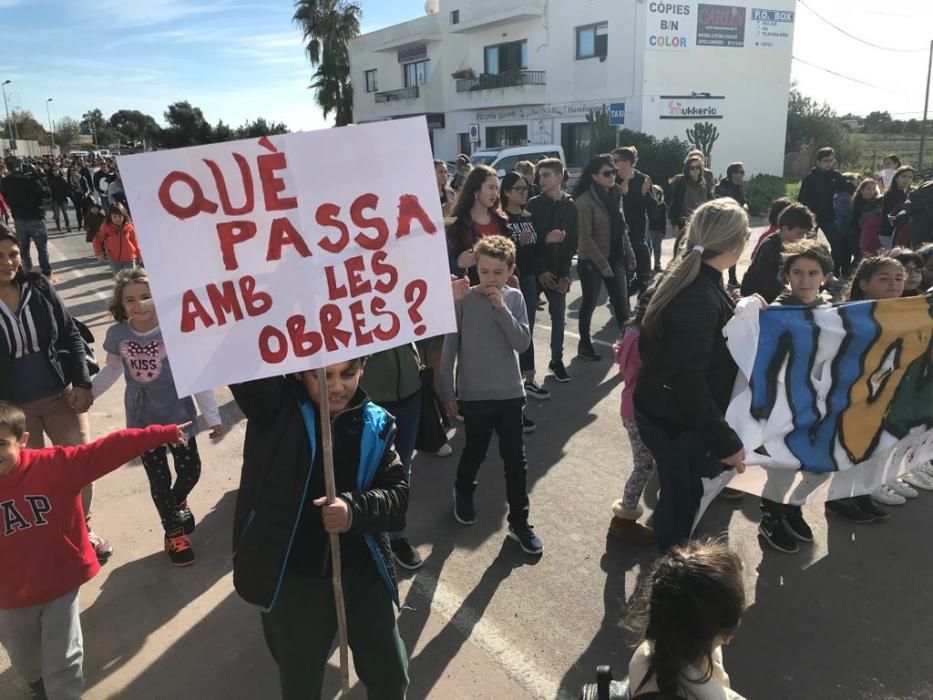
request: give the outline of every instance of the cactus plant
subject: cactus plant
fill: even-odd
[[[717,127],[709,122],[699,122],[695,124],[693,129],[689,128],[686,130],[688,142],[695,148],[703,152],[705,159],[707,168],[711,168],[711,153],[714,145],[720,136]]]
[[[592,135],[591,145],[592,145],[593,154],[599,154],[611,151],[616,145],[617,131],[617,127],[609,123],[609,107],[605,104],[600,107],[589,111],[585,116],[587,122],[591,125]]]

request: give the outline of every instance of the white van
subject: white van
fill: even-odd
[[[487,165],[496,170],[499,177],[504,177],[507,172],[514,169],[516,164],[521,161],[526,160],[536,163],[545,158],[557,158],[566,163],[564,151],[560,145],[550,144],[546,145],[532,145],[509,147],[477,151],[472,154],[471,161],[473,165]]]

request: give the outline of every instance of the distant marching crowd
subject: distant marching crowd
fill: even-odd
[[[742,163],[731,164],[717,183],[701,152],[691,151],[666,191],[639,170],[637,150],[628,146],[591,159],[569,194],[565,164],[556,159],[520,163],[503,177],[461,155],[452,180],[444,161],[435,161],[438,195],[444,212],[457,332],[326,367],[326,393],[313,372],[262,379],[229,387],[247,420],[241,477],[234,519],[234,585],[242,598],[260,607],[264,638],[279,668],[283,698],[319,698],[336,627],[328,535],[339,533],[349,636],[357,673],[373,698],[405,698],[409,658],[396,626],[397,569],[418,570],[424,560],[405,534],[414,451],[448,456],[447,430],[460,419],[465,440],[450,493],[452,517],[466,527],[478,520],[473,494],[494,433],[504,468],[508,535],[527,555],[540,556],[545,545],[531,523],[524,439],[536,427],[526,403],[552,398],[536,366],[533,326],[546,306],[550,318],[548,374],[560,385],[573,380],[564,362],[567,295],[577,279],[581,290],[575,358],[600,363],[590,324],[603,288],[619,332],[613,355],[624,380],[619,413],[631,447],[632,468],[612,511],[609,534],[633,545],[656,545],[660,555],[632,618],[641,636],[629,669],[632,698],[742,698],[730,688],[720,649],[735,635],[745,604],[740,561],[720,543],[690,540],[705,477],[745,466],[743,443],[724,417],[738,371],[721,335],[739,297],[755,297],[759,303],[816,306],[840,299],[883,299],[923,293],[933,285],[933,249],[927,187],[913,188],[913,170],[890,156],[880,178],[860,179],[837,172],[832,148],[821,149],[797,201],[776,199],[741,283],[736,270],[750,237]],[[214,441],[225,433],[213,392],[178,397],[120,176],[111,162],[47,157],[38,161],[7,159],[0,184],[0,506],[3,515],[2,562],[14,562],[0,583],[0,641],[35,698],[78,699],[83,691],[83,651],[77,592],[112,554],[112,546],[90,528],[93,481],[141,455],[170,563],[183,568],[196,562],[191,540],[197,524],[187,499],[202,474],[197,441],[199,408]],[[58,297],[47,247],[46,212],[50,210],[57,229],[71,230],[68,201],[96,256],[111,266],[115,279],[101,367],[94,360],[91,334]],[[887,509],[933,488],[933,467],[925,466],[865,496],[826,503],[827,512],[861,524],[889,518]],[[790,554],[814,537],[799,508],[762,499],[760,533],[767,545]],[[86,411],[123,376],[127,428],[91,442]],[[330,411],[338,499],[328,505],[323,476],[320,406],[326,400]],[[651,528],[641,523],[643,491],[655,471],[661,484]],[[661,247],[671,223],[675,239],[674,256],[663,265]],[[33,270],[31,244],[37,245],[38,273]],[[820,229],[829,247],[812,236]]]

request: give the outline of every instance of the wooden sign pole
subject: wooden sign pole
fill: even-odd
[[[342,696],[348,695],[350,690],[349,677],[348,638],[344,597],[342,587],[341,555],[339,534],[330,533],[329,537],[332,568],[332,576],[337,624]],[[320,405],[323,463],[325,482],[325,493],[328,505],[334,503],[336,496],[336,486],[334,473],[333,446],[326,372],[326,367],[315,370],[320,393]]]

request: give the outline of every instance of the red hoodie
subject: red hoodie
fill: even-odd
[[[144,452],[176,440],[177,426],[151,426],[144,429],[121,430],[86,445],[40,449],[23,449],[16,467],[0,479],[0,512],[3,528],[0,534],[0,560],[3,570],[0,580],[0,609],[16,609],[48,603],[77,588],[95,576],[100,567],[88,538],[80,494],[83,487]]]
[[[131,221],[125,221],[122,227],[118,230],[109,220],[101,225],[93,241],[93,248],[96,256],[105,252],[109,260],[115,262],[129,262],[138,260],[142,255],[137,241],[135,229]]]

